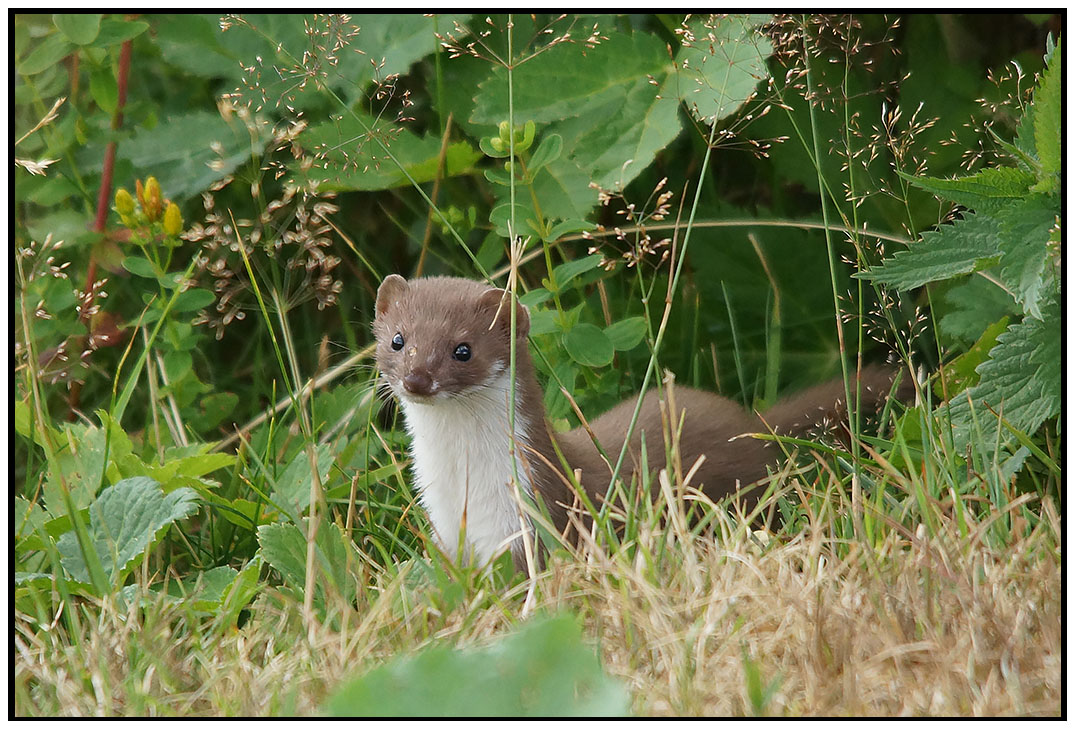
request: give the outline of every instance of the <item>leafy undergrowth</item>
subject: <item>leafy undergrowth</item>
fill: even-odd
[[[140,610],[113,601],[80,607],[77,632],[41,631],[22,616],[16,620],[14,699],[20,715],[259,715],[344,713],[436,714],[436,697],[405,702],[416,685],[390,682],[419,682],[430,666],[453,670],[444,676],[468,688],[469,715],[515,706],[512,694],[541,681],[543,701],[564,697],[563,712],[656,715],[1054,715],[1060,713],[1062,653],[1060,519],[1048,500],[1035,527],[1017,518],[1007,547],[990,549],[982,538],[995,515],[963,530],[948,520],[930,536],[893,533],[872,551],[833,537],[833,524],[821,521],[790,538],[765,539],[740,530],[738,539],[718,540],[672,531],[640,531],[635,549],[611,554],[594,548],[582,556],[557,555],[537,579],[506,587],[489,576],[464,571],[463,580],[444,580],[444,565],[409,562],[380,573],[356,576],[357,604],[334,602],[309,633],[293,598],[268,592],[256,599],[240,629],[218,614],[200,613],[189,605],[151,596]],[[514,662],[492,686],[468,675],[496,655]],[[592,683],[598,702],[573,705],[568,676]],[[607,677],[578,639],[573,619],[544,619],[559,612],[577,615],[585,646],[595,648]],[[349,679],[380,667],[379,672],[348,686]],[[543,653],[534,651],[546,638],[556,644]],[[556,680],[558,661],[571,673]],[[441,706],[445,711],[468,712],[455,704]]]

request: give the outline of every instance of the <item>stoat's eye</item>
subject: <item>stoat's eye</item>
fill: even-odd
[[[467,344],[463,343],[456,346],[456,347],[453,353],[453,358],[459,361],[468,361],[471,357],[471,347]]]
[[[396,333],[391,341],[391,345],[393,350],[398,351],[402,349],[404,345],[404,339],[400,333]]]

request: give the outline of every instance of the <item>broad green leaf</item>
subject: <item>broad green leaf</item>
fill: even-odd
[[[563,345],[568,354],[575,362],[588,367],[604,367],[612,362],[614,354],[614,348],[611,341],[604,331],[592,324],[586,323],[578,323],[563,335]]]
[[[105,468],[106,450],[108,459],[111,463],[132,453],[132,445],[126,433],[103,412],[99,411],[102,427],[82,423],[65,425],[62,440],[55,444],[57,448],[56,457],[75,509],[80,510],[88,506],[93,500],[102,479]],[[43,489],[44,505],[51,515],[58,517],[67,514],[60,475],[50,473]]]
[[[557,123],[553,128],[563,134],[571,156],[603,189],[620,190],[633,180],[655,159],[656,155],[678,136],[682,128],[676,94],[677,78],[672,73],[663,72],[653,77],[665,76],[663,86],[654,86],[650,78],[641,77],[624,87],[621,94],[611,96],[592,112]]]
[[[276,480],[276,487],[270,496],[277,505],[291,509],[296,516],[302,513],[310,505],[310,491],[312,479],[312,473],[310,461],[304,449],[297,452],[283,473]],[[319,474],[323,485],[327,479],[334,457],[334,452],[328,443],[317,446],[316,455]],[[344,445],[340,444],[335,447],[341,450]]]
[[[221,43],[221,32],[219,28],[219,17],[194,14],[159,15],[156,27],[156,42],[164,59],[171,64],[188,72],[210,77],[236,76],[241,73],[241,61]]]
[[[327,606],[326,601],[333,596],[341,598],[349,605],[356,596],[355,576],[348,569],[360,563],[355,549],[339,527],[333,523],[323,521],[318,530],[315,542],[316,568],[318,572],[315,587],[314,604],[322,610]],[[300,594],[305,587],[307,546],[306,533],[310,522],[304,518],[302,528],[290,523],[276,523],[259,527],[257,532],[261,555],[271,566],[279,572],[286,585]]]
[[[121,581],[130,565],[146,551],[168,525],[197,511],[196,494],[190,489],[179,489],[166,496],[154,480],[142,476],[124,480],[104,490],[89,507],[89,535],[100,558],[107,578],[115,585]],[[62,564],[75,580],[89,582],[90,576],[78,543],[72,531],[61,536],[57,543]]]
[[[1002,415],[1015,429],[1031,434],[1047,419],[1059,415],[1061,404],[1061,322],[1058,296],[1054,294],[1042,309],[1043,319],[1028,317],[997,338],[998,344],[989,352],[989,360],[976,369],[981,378],[979,384],[952,400],[950,410],[956,446],[960,452],[971,439],[977,441],[977,427],[981,428],[985,444],[991,444],[996,438],[999,420],[988,408]],[[1001,429],[1001,440],[1009,436]],[[973,418],[970,400],[975,405]]]
[[[1061,125],[1063,80],[1062,47],[1062,39],[1058,39],[1038,88],[1035,92],[1029,112],[1033,117],[1033,127],[1036,152],[1041,165],[1043,177],[1057,175],[1062,171]]]
[[[951,200],[972,209],[989,212],[1013,198],[1020,198],[1025,196],[1035,181],[1034,175],[1028,171],[1016,168],[1002,167],[986,168],[973,175],[956,179],[945,179],[922,176],[916,177],[900,172],[900,175],[916,186],[946,200]]]
[[[336,716],[423,716],[432,717],[469,716],[626,716],[629,710],[629,694],[622,684],[606,675],[595,652],[584,644],[577,620],[570,615],[532,620],[487,648],[459,650],[437,645],[415,655],[400,657],[340,687],[325,705],[328,714]]]
[[[53,14],[53,20],[56,26],[68,40],[77,45],[88,45],[96,39],[100,31],[102,15],[89,13],[76,13],[74,14]]]
[[[539,310],[530,312],[530,336],[534,337],[560,331],[557,322],[558,313],[554,310]]]
[[[757,27],[769,19],[765,16],[735,16],[703,15],[691,18],[680,50],[677,55],[679,82],[679,96],[698,120],[713,124],[733,113],[753,95],[758,83],[768,78],[766,60],[772,52],[771,42]]]
[[[381,190],[411,185],[406,176],[397,166],[397,162],[418,183],[429,182],[439,176],[450,177],[468,173],[482,155],[467,142],[454,142],[446,150],[443,170],[439,170],[441,142],[440,135],[419,136],[395,123],[363,115],[357,120],[349,115],[340,120],[317,125],[304,133],[303,142],[314,154],[323,157],[325,167],[316,173],[324,178],[321,188],[331,190]],[[387,146],[395,162],[382,146]]]
[[[1056,225],[1060,209],[1059,199],[1036,194],[1007,206],[996,215],[999,222],[999,242],[1003,256],[1000,262],[1000,277],[1027,313],[1035,317],[1041,318],[1040,301],[1055,285],[1060,262],[1052,259],[1049,246],[1050,230]]]
[[[1000,255],[996,219],[983,214],[969,214],[966,218],[951,225],[941,225],[938,230],[925,232],[920,241],[868,271],[854,274],[856,278],[870,279],[903,290],[915,288],[929,282],[946,279],[976,270],[982,261]]]
[[[612,98],[623,97],[624,87],[668,67],[669,63],[664,44],[655,36],[643,33],[627,34],[608,29],[602,34],[608,37],[595,47],[587,49],[578,44],[562,43],[516,67],[513,71],[513,99],[515,120],[532,120],[540,124],[588,114]],[[488,78],[480,84],[470,121],[479,124],[498,124],[508,116],[508,88],[506,71],[498,65]]]
[[[28,76],[37,74],[58,64],[76,48],[62,33],[56,33],[48,37],[38,45],[20,62],[16,62],[16,72]]]
[[[604,332],[612,343],[615,350],[622,351],[633,349],[643,340],[647,331],[647,323],[644,317],[637,316],[620,320],[605,328]]]
[[[195,110],[167,118],[151,129],[141,128],[118,148],[118,155],[133,166],[132,177],[144,178],[149,175],[157,177],[165,197],[178,202],[198,194],[248,160],[252,142],[250,134],[238,120],[225,121],[217,111]],[[78,162],[99,171],[103,162],[103,147],[95,147],[77,155]],[[268,130],[262,129],[262,141],[267,140]],[[221,155],[212,149],[218,144]],[[184,140],[178,145],[175,140]]]

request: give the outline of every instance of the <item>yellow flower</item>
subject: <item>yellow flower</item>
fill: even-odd
[[[177,205],[173,202],[169,202],[165,210],[163,220],[163,229],[165,233],[170,236],[177,236],[182,230],[183,223],[180,211]]]
[[[161,189],[158,182],[155,177],[151,176],[147,178],[144,190],[143,212],[150,221],[156,221],[160,214],[162,205]]]
[[[124,188],[118,188],[114,198],[115,208],[121,217],[125,218],[133,214],[135,209],[135,205],[134,200],[129,191]]]

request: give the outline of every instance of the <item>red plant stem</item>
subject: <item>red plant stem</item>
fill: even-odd
[[[106,144],[101,181],[98,196],[96,216],[91,230],[103,234],[106,229],[109,205],[112,195],[112,186],[117,142],[111,141]],[[124,107],[126,100],[132,50],[132,39],[122,42],[119,56],[117,78],[117,102],[111,125],[113,132],[122,127]],[[89,329],[89,313],[93,306],[97,261],[91,249],[84,292],[85,300],[80,318]],[[69,411],[68,418],[73,421],[79,402],[81,384],[77,381],[72,383],[68,398]]]

